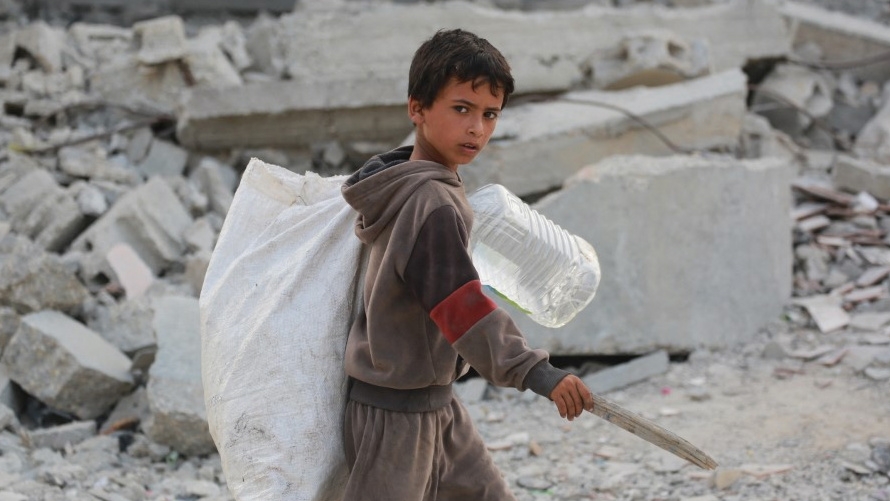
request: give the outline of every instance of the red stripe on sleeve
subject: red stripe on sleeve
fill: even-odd
[[[481,319],[496,309],[497,305],[482,292],[482,283],[478,280],[473,280],[463,285],[448,296],[431,310],[430,316],[442,332],[446,339],[452,344],[462,337],[467,331]]]

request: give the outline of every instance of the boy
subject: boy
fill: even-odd
[[[409,116],[415,126],[415,143],[373,157],[343,184],[343,198],[359,212],[355,234],[371,249],[364,285],[364,311],[352,326],[346,348],[345,367],[351,382],[344,426],[346,456],[350,472],[344,499],[392,501],[437,500],[515,500],[460,402],[452,397],[451,384],[464,372],[467,362],[492,384],[531,390],[554,401],[561,416],[571,420],[594,405],[589,391],[578,378],[552,366],[545,351],[530,349],[508,314],[485,296],[467,248],[473,216],[457,168],[468,163],[488,144],[500,113],[514,87],[509,65],[497,49],[475,35],[459,29],[438,32],[417,49],[409,71]]]

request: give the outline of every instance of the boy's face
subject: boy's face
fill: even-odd
[[[472,82],[458,82],[453,78],[442,90],[429,108],[423,108],[419,101],[409,97],[409,115],[416,126],[415,147],[410,159],[435,161],[454,171],[461,165],[469,163],[487,144],[494,131],[503,101],[503,91],[492,93],[491,88],[486,81],[477,82],[475,90]]]

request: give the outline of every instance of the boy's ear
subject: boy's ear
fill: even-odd
[[[408,102],[408,113],[409,117],[415,126],[420,125],[423,121],[423,106],[421,102],[415,98],[409,97]]]

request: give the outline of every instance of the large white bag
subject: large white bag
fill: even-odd
[[[303,176],[253,158],[243,174],[210,261],[200,298],[202,330],[202,374],[209,429],[217,447],[228,486],[237,500],[290,500],[323,501],[340,499],[346,471],[343,454],[342,427],[346,380],[342,361],[349,326],[355,315],[357,284],[361,274],[361,244],[354,234],[355,213],[342,198],[339,190],[345,176],[322,177],[310,172]]]

